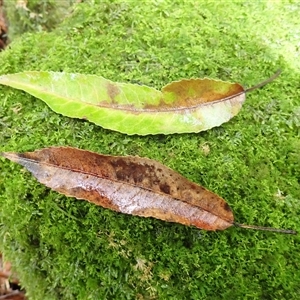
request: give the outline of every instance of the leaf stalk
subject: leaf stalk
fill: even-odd
[[[248,225],[244,224],[234,223],[234,226],[247,229],[251,229],[264,231],[277,232],[277,233],[290,234],[297,235],[297,231],[285,229],[281,229],[269,227],[265,227],[252,225]]]
[[[262,82],[251,87],[245,90],[246,94],[247,93],[254,90],[262,87],[276,79],[281,73],[281,69],[277,70],[275,74],[270,77]]]

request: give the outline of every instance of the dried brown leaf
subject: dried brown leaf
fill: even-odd
[[[150,159],[133,156],[124,157],[103,155],[92,152],[69,147],[51,147],[32,152],[20,153],[2,153],[3,156],[26,167],[41,183],[65,195],[87,200],[95,204],[118,212],[145,217],[152,217],[166,221],[184,224],[207,230],[222,230],[234,225],[241,227],[276,231],[283,232],[279,229],[265,228],[234,223],[233,214],[228,204],[221,197],[190,181],[178,173],[156,161]],[[295,233],[293,230],[285,233]]]

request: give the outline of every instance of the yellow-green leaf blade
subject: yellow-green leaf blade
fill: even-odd
[[[111,81],[99,76],[68,73],[31,71],[0,76],[0,83],[18,89],[25,91],[42,100],[53,110],[68,117],[86,119],[105,128],[129,134],[145,135],[150,134],[164,134],[194,132],[198,132],[218,126],[227,121],[238,113],[245,99],[244,89],[240,85],[211,79],[195,79],[173,82],[167,85],[160,91],[150,87],[126,83],[119,83]]]

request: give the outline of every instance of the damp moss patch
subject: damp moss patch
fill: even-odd
[[[99,75],[114,81],[146,84],[157,89],[172,81],[184,78],[207,77],[240,83],[248,87],[273,74],[280,67],[283,74],[271,84],[250,94],[238,116],[221,126],[199,134],[130,136],[104,129],[86,121],[62,116],[51,111],[45,103],[23,92],[0,85],[0,151],[29,151],[50,146],[71,146],[112,155],[137,155],[158,160],[190,179],[221,195],[232,207],[237,222],[299,230],[300,196],[299,182],[300,174],[300,134],[299,73],[297,51],[299,31],[297,12],[300,8],[297,2],[223,3],[184,1],[145,2],[123,1],[86,1],[75,6],[73,13],[55,30],[50,33],[25,34],[13,42],[8,49],[0,53],[0,75],[31,70],[60,71]],[[30,174],[17,165],[0,159],[0,250],[13,264],[30,299],[295,299],[299,297],[300,273],[298,265],[300,260],[299,237],[231,228],[225,231],[209,232],[149,218],[141,218],[116,213],[89,203],[60,195],[39,184]]]

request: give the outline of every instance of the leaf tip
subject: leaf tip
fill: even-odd
[[[0,82],[1,82],[5,81],[6,77],[6,75],[0,75]]]
[[[8,158],[9,160],[8,155],[9,157],[8,152],[0,152],[0,157]]]
[[[18,163],[19,156],[18,153],[10,152],[0,152],[0,156],[1,156],[5,158],[14,162]]]

